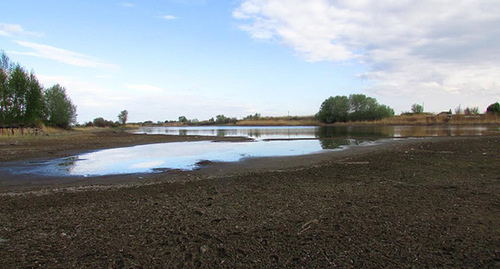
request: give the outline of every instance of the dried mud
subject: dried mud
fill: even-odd
[[[170,173],[155,174],[149,184],[138,184],[127,187],[92,188],[54,192],[31,192],[0,195],[0,268],[28,268],[32,267],[63,268],[77,267],[88,268],[316,268],[406,268],[410,267],[495,268],[500,267],[500,137],[435,139],[398,144],[340,158],[324,155],[313,165],[289,165],[279,169],[230,170],[227,174],[219,170],[207,168],[205,173],[177,173],[175,182],[169,182]]]

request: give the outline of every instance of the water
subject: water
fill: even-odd
[[[139,129],[137,133],[180,135],[189,135],[231,137],[238,136],[253,138],[255,142],[212,142],[208,141],[196,142],[163,143],[111,149],[96,151],[65,158],[33,162],[0,163],[0,174],[26,174],[38,176],[95,176],[117,174],[148,173],[172,169],[191,170],[198,168],[200,162],[235,162],[246,158],[280,156],[293,156],[311,154],[332,150],[344,150],[350,147],[375,145],[396,138],[435,136],[474,136],[499,134],[499,127],[468,127],[454,126],[450,127],[394,126],[375,126],[357,127],[344,127],[152,127]]]
[[[138,129],[137,133],[175,135],[190,135],[207,136],[230,137],[249,137],[258,140],[287,139],[316,139],[346,137],[364,137],[387,138],[416,137],[457,136],[473,136],[492,135],[500,133],[499,128],[494,126],[347,126],[325,127],[310,126],[290,127],[256,127],[226,126],[201,126],[197,127],[143,127]]]

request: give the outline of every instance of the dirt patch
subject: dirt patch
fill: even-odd
[[[276,268],[391,268],[421,267],[494,268],[500,264],[500,155],[500,137],[425,140],[409,144],[399,144],[340,158],[324,155],[319,163],[305,158],[301,167],[284,165],[281,169],[271,169],[262,164],[254,169],[238,171],[235,165],[228,175],[214,167],[213,173],[175,172],[152,175],[155,179],[146,184],[123,188],[82,186],[78,191],[40,192],[0,196],[0,258],[4,268],[35,267],[105,267],[120,268],[127,267]],[[177,177],[177,182],[168,182],[174,173]]]

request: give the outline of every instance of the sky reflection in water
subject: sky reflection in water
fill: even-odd
[[[251,142],[210,142],[206,141],[200,142],[169,143],[146,145],[124,148],[119,148],[100,151],[79,155],[77,160],[69,160],[67,165],[63,163],[59,164],[60,173],[66,173],[70,175],[99,175],[154,172],[159,169],[174,169],[191,170],[198,167],[196,163],[207,160],[213,162],[235,162],[244,158],[259,157],[304,155],[323,151],[323,145],[317,140],[296,140],[292,141],[273,141]],[[341,149],[340,143],[359,143],[355,140],[349,140],[336,143],[334,148]]]
[[[201,161],[222,162],[235,162],[244,158],[255,157],[288,156],[304,155],[320,152],[324,150],[340,150],[351,146],[380,144],[382,138],[438,136],[453,136],[498,134],[498,128],[484,127],[451,127],[445,126],[437,127],[393,126],[366,126],[357,127],[347,126],[345,127],[223,127],[142,128],[137,133],[181,135],[232,136],[243,136],[253,138],[256,142],[187,142],[154,144],[103,150],[78,155],[67,158],[36,162],[28,162],[5,164],[0,164],[0,173],[69,176],[87,176],[138,173],[146,173],[171,169],[191,170],[197,168],[197,163]]]

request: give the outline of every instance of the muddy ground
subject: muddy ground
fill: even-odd
[[[0,268],[27,268],[34,267],[57,268],[83,267],[90,268],[197,268],[418,268],[437,267],[460,268],[499,268],[500,262],[500,137],[434,139],[400,143],[343,156],[323,155],[293,162],[278,169],[257,165],[252,169],[239,169],[217,165],[200,171],[155,174],[142,183],[122,187],[111,186],[68,188],[56,191],[3,192],[0,196]]]

